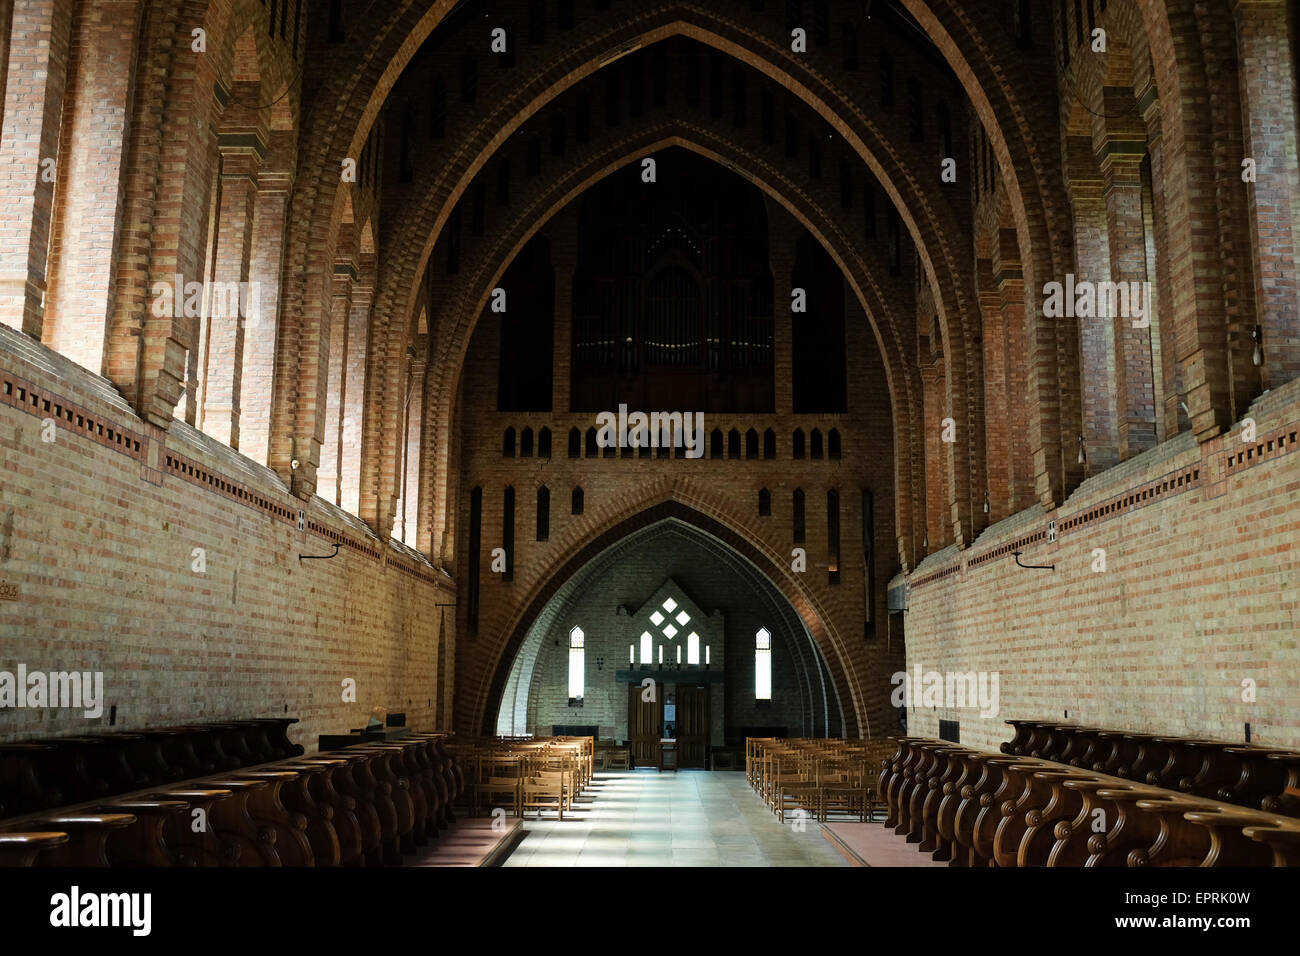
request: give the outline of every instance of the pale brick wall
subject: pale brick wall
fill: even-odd
[[[297,531],[297,504],[272,474],[178,422],[166,437],[166,448],[290,512],[289,521],[171,473],[151,484],[142,461],[92,440],[64,419],[50,444],[42,441],[42,420],[55,414],[47,399],[105,427],[144,436],[143,426],[105,382],[11,331],[0,328],[0,449],[0,577],[18,598],[0,602],[0,671],[94,669],[104,673],[104,715],[91,722],[75,710],[0,710],[0,739],[136,728],[219,718],[290,715],[302,719],[292,737],[311,749],[318,734],[361,726],[375,705],[406,712],[409,724],[426,729],[441,725],[435,711],[440,617],[433,607],[455,599],[434,584],[427,563],[369,537],[363,524],[317,499],[308,506],[308,520],[370,552],[344,547],[333,560],[299,562],[298,554],[330,554],[330,541],[319,533]],[[342,703],[340,682],[355,679],[357,704]],[[206,551],[206,573],[191,571],[194,547]]]
[[[1241,438],[1241,427],[1200,447],[1186,434],[1088,481],[1056,514],[1029,511],[990,529],[962,558],[965,565],[989,551],[1045,528],[1050,517],[1062,524],[1164,476],[1200,472],[1192,484],[1062,532],[1054,544],[1043,541],[1023,547],[1025,564],[1056,564],[1055,572],[1017,568],[1010,553],[913,589],[906,621],[908,669],[1000,672],[1000,713],[996,719],[980,719],[974,711],[923,708],[909,712],[908,733],[937,737],[939,719],[960,719],[961,743],[990,748],[1011,737],[1006,718],[1066,720],[1089,726],[1243,741],[1246,722],[1257,744],[1300,747],[1300,476],[1300,460],[1292,438],[1300,427],[1300,382],[1258,399],[1252,409],[1265,450],[1262,459]],[[954,564],[950,551],[918,567],[916,581]],[[1242,702],[1242,680],[1258,682],[1257,703]],[[1107,571],[1091,570],[1094,548],[1106,549]],[[1226,455],[1249,451],[1252,457],[1227,469]],[[1279,431],[1286,439],[1285,452],[1276,444]]]

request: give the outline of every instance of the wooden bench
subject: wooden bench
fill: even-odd
[[[1230,803],[1042,758],[980,751],[943,741],[897,737],[896,750],[882,768],[879,787],[887,803],[886,825],[933,858],[957,866],[1289,866],[1300,862],[1300,821],[1273,812],[1243,808]],[[1186,740],[1165,751],[1157,779],[1171,779],[1171,773],[1195,787],[1223,786],[1228,774],[1222,765],[1193,755],[1211,750],[1204,741]],[[1113,733],[1095,738],[1103,744],[1091,766],[1107,766],[1118,749],[1121,761],[1140,759],[1132,737]],[[1077,734],[1048,735],[1038,726],[1026,728],[1022,741],[1051,754],[1068,747],[1081,757]],[[1185,770],[1193,765],[1198,773],[1208,764],[1211,768],[1199,782]]]
[[[1015,732],[1013,739],[1000,746],[1004,754],[1034,757],[1237,805],[1300,818],[1300,800],[1294,791],[1300,787],[1300,751],[1163,734],[1151,734],[1076,726],[1052,721],[1008,720]]]
[[[419,845],[429,843],[454,819],[451,805],[465,793],[465,781],[446,735],[414,733],[384,743],[307,756],[286,738],[291,719],[272,718],[0,745],[0,787],[5,815],[0,821],[0,864],[54,866],[320,866],[398,864]],[[136,791],[105,796],[103,791],[141,783]],[[576,769],[587,751],[580,745],[570,748]],[[65,792],[90,799],[63,803]],[[187,777],[195,769],[211,772]]]

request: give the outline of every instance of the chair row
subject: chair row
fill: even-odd
[[[481,811],[508,807],[514,816],[522,817],[527,810],[554,810],[560,821],[591,782],[595,769],[595,746],[592,737],[457,738],[454,745],[467,776],[467,800],[471,814],[477,816]]]
[[[832,813],[848,814],[863,822],[871,818],[878,802],[876,773],[882,759],[895,749],[889,741],[792,738],[746,738],[746,774],[751,786],[783,823],[788,812],[802,810],[820,821],[826,821]]]
[[[454,821],[453,804],[464,791],[464,779],[441,734],[413,733],[390,741],[358,744],[339,750],[260,764],[0,822],[0,866],[237,866],[244,867],[397,865]]]
[[[881,769],[878,785],[888,811],[885,825],[940,861],[956,866],[1086,866],[1286,866],[1300,864],[1300,822],[1282,815],[1254,810],[1037,758],[978,751],[945,741],[905,737],[896,739],[896,751]]]
[[[94,800],[193,778],[299,756],[305,751],[288,739],[288,729],[297,718],[271,718],[235,720],[138,731],[66,737],[0,744],[0,818],[4,818]]]
[[[1003,754],[1035,757],[1159,787],[1288,816],[1300,817],[1300,752],[1281,749],[1187,737],[1148,734],[1087,727],[1048,721],[1009,720],[1016,733],[1011,741],[1000,745]]]

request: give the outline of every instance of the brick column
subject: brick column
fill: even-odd
[[[1001,345],[1005,359],[1005,402],[1009,425],[1007,446],[1010,458],[1010,513],[1015,513],[1033,504],[1036,499],[1034,454],[1031,446],[1030,409],[1024,400],[1029,388],[1029,353],[1026,342],[1026,289],[1018,237],[1014,228],[1000,229],[995,279],[1000,299],[1002,340]]]
[[[1115,423],[1116,377],[1115,336],[1105,320],[1096,318],[1078,318],[1083,417],[1082,422],[1088,474],[1096,474],[1120,461],[1118,430]],[[1104,184],[1093,165],[1087,172],[1071,175],[1070,190],[1074,227],[1076,281],[1098,283],[1110,280],[1108,222]],[[1077,423],[1063,423],[1063,440],[1066,452],[1073,460],[1078,454]],[[1080,143],[1077,149],[1092,149]]]
[[[941,549],[946,541],[949,524],[946,519],[947,497],[945,489],[947,446],[942,440],[942,421],[944,417],[944,385],[941,362],[923,360],[921,373],[924,407],[925,482],[926,496],[924,529],[928,545],[921,557]]]
[[[401,523],[397,536],[409,546],[416,547],[421,502],[420,496],[421,447],[423,432],[423,386],[427,365],[425,361],[415,361],[410,363],[407,391],[409,398],[406,417],[406,440],[398,515]],[[427,342],[421,335],[415,345],[417,355],[422,356],[426,354]]]
[[[1258,321],[1263,330],[1264,388],[1275,388],[1300,376],[1300,235],[1300,169],[1296,168],[1300,149],[1297,133],[1296,94],[1297,75],[1292,38],[1300,28],[1300,16],[1291,0],[1235,0],[1233,5],[1239,62],[1246,158],[1256,161],[1257,182],[1241,187],[1248,190],[1250,222],[1255,253],[1253,259]]]
[[[435,540],[435,527],[442,527],[438,512],[444,505],[439,482],[439,464],[442,453],[438,443],[444,439],[440,426],[441,408],[436,404],[434,391],[439,377],[426,361],[424,375],[415,387],[421,391],[422,420],[421,425],[419,475],[419,510],[417,514],[417,542],[414,546],[434,563],[438,565],[440,541]],[[430,329],[434,325],[430,315]]]
[[[368,379],[370,372],[367,366],[369,350],[369,335],[374,287],[374,270],[363,265],[361,275],[353,292],[349,311],[334,313],[340,322],[345,315],[348,324],[345,381],[346,388],[342,390],[342,438],[339,471],[341,495],[340,506],[357,515],[360,507],[363,431]],[[386,530],[380,537],[387,537]]]
[[[217,215],[215,254],[211,285],[207,291],[208,329],[203,398],[200,413],[200,426],[204,432],[235,449],[239,447],[240,392],[246,316],[242,314],[247,295],[257,190],[257,172],[260,161],[256,150],[241,147],[221,150],[221,192]]]
[[[84,5],[75,22],[59,149],[58,184],[48,266],[49,282],[43,333],[45,343],[95,373],[105,373],[111,290],[115,282],[123,199],[125,151],[131,127],[129,109],[133,83],[131,72],[122,65],[136,63],[141,0],[121,0]]]
[[[1002,300],[993,278],[991,260],[981,259],[976,262],[982,323],[982,342],[984,358],[985,428],[988,514],[984,520],[989,525],[1011,515],[1011,455],[1008,442],[1009,422],[1009,404],[1006,353],[1004,342]],[[982,501],[978,506],[982,515]]]
[[[1144,110],[1143,122],[1146,129],[1151,193],[1150,198],[1148,241],[1154,251],[1154,256],[1148,259],[1154,262],[1155,320],[1160,326],[1157,336],[1160,347],[1158,364],[1162,381],[1163,415],[1158,415],[1161,439],[1169,439],[1187,427],[1188,419],[1181,409],[1182,393],[1181,366],[1178,362],[1175,335],[1173,298],[1168,277],[1171,273],[1169,257],[1168,212],[1165,197],[1165,181],[1157,172],[1164,168],[1162,122],[1158,97],[1149,82],[1136,92],[1139,104]]]
[[[1111,280],[1117,283],[1137,283],[1140,290],[1147,280],[1145,230],[1142,193],[1141,162],[1146,146],[1127,139],[1109,138],[1100,167],[1104,177]],[[1157,444],[1155,425],[1155,388],[1149,328],[1134,328],[1132,314],[1111,316],[1115,346],[1114,381],[1118,414],[1117,433],[1121,459],[1127,459]],[[1098,296],[1098,313],[1107,306]],[[1153,297],[1154,293],[1143,290],[1144,297]],[[1121,90],[1131,102],[1131,92]],[[1107,96],[1107,104],[1119,97]]]
[[[56,175],[47,174],[42,161],[57,159],[71,38],[73,0],[14,0],[4,94],[3,124],[0,128],[0,217],[0,322],[38,338],[42,336],[47,256]]]
[[[328,384],[325,415],[325,433],[316,480],[316,495],[342,506],[341,478],[342,470],[342,451],[345,446],[342,425],[342,410],[348,382],[349,323],[346,319],[352,306],[355,282],[355,273],[350,264],[339,264],[335,266],[331,302],[331,315],[336,319],[331,323],[328,354]]]
[[[259,464],[268,464],[270,436],[270,420],[273,397],[285,230],[291,178],[288,173],[268,173],[264,170],[259,177],[250,261],[250,280],[257,293],[255,300],[256,311],[245,323],[241,390],[240,451]]]
[[[9,56],[14,0],[0,0],[0,128],[3,124]]]

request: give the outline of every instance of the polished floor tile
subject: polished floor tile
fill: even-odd
[[[742,772],[685,772],[663,774],[647,771],[601,773],[563,821],[557,821],[554,814],[530,815],[524,821],[525,837],[503,865],[513,867],[585,867],[848,866],[847,861],[822,836],[817,822],[789,820],[783,826],[749,787]]]

